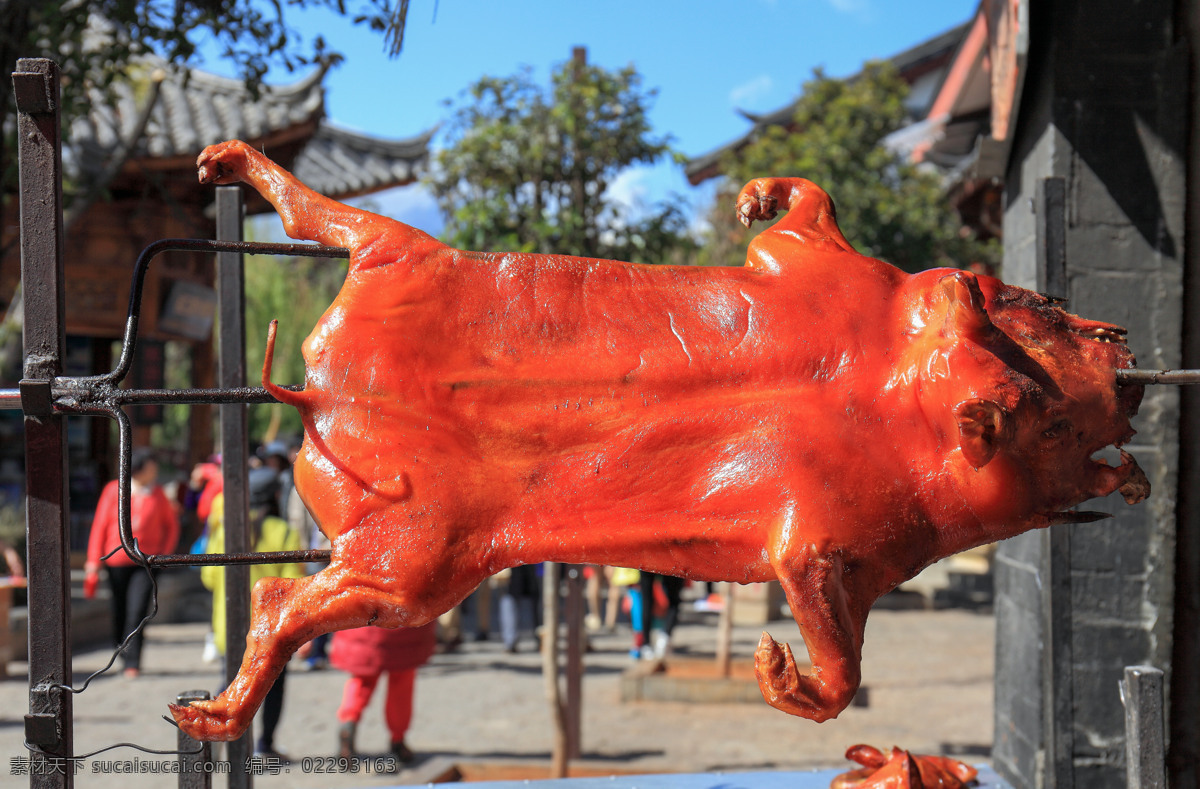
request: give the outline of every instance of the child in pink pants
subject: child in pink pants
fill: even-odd
[[[346,683],[337,716],[342,725],[339,730],[339,756],[351,759],[355,754],[354,743],[357,725],[382,675],[386,672],[388,676],[385,703],[385,721],[391,736],[391,750],[401,764],[411,763],[415,756],[405,743],[405,736],[411,722],[416,671],[433,653],[436,645],[435,622],[416,628],[385,629],[372,626],[337,632],[333,635],[330,659],[332,665],[351,674]]]

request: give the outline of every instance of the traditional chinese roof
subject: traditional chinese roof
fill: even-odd
[[[254,98],[243,82],[193,70],[170,69],[164,63],[151,63],[137,67],[130,80],[119,84],[108,101],[96,100],[90,112],[73,123],[67,143],[82,156],[79,162],[85,172],[97,170],[106,158],[132,135],[150,95],[153,82],[160,79],[158,95],[144,132],[131,152],[130,159],[168,159],[183,156],[194,157],[204,146],[227,139],[258,139],[305,124],[315,124],[324,114],[324,98],[321,83],[325,70],[319,69],[299,83],[287,86],[264,86],[259,97]]]
[[[986,19],[983,13],[978,13],[947,69],[946,74],[922,121],[889,135],[884,144],[915,161],[928,161],[946,169],[953,169],[973,153],[976,138],[989,129],[991,103],[991,82],[986,60],[988,53],[988,37]]]
[[[1019,96],[1026,42],[1018,40],[1020,32],[1019,14],[1009,5],[982,4],[953,58],[923,120],[890,134],[882,143],[912,161],[932,164],[942,172],[944,187],[964,224],[974,229],[981,238],[1002,236],[1002,178],[1010,144],[1010,120]]]
[[[973,24],[968,21],[886,59],[896,66],[902,76],[911,86],[907,103],[909,111],[914,118],[924,118],[944,79],[952,59]],[[755,114],[743,111],[738,112],[753,124],[752,128],[739,138],[716,149],[689,160],[685,170],[690,183],[696,184],[720,174],[720,161],[726,154],[744,147],[760,135],[764,129],[773,126],[789,126],[795,113],[796,101],[769,113]]]
[[[106,182],[105,171],[116,168],[110,184],[113,190],[145,180],[147,171],[192,170],[196,156],[208,144],[238,138],[262,149],[282,165],[296,170],[298,176],[318,192],[341,199],[411,182],[425,159],[429,133],[403,140],[386,140],[334,127],[325,120],[323,79],[327,69],[322,67],[292,85],[265,85],[255,96],[244,82],[192,69],[172,68],[162,60],[148,59],[131,70],[129,79],[115,87],[111,98],[97,96],[88,115],[74,120],[66,137],[65,163],[74,176],[85,182]],[[128,140],[137,140],[127,151]]]
[[[413,181],[418,175],[418,169],[425,159],[432,131],[412,138],[396,140],[377,138],[321,122],[313,137],[301,151],[293,165],[293,173],[302,181],[323,194],[337,196],[342,199]]]

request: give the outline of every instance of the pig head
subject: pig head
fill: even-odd
[[[944,432],[957,436],[952,488],[966,500],[992,540],[1055,523],[1092,521],[1103,515],[1069,510],[1077,503],[1119,490],[1128,503],[1138,503],[1149,494],[1148,482],[1130,455],[1121,450],[1118,467],[1094,456],[1111,445],[1118,449],[1134,435],[1128,419],[1135,414],[1143,392],[1139,386],[1117,386],[1114,370],[1132,367],[1134,362],[1121,328],[1072,316],[1044,296],[989,278],[934,270],[914,275],[908,283],[917,303],[942,324],[915,330],[923,337],[912,346],[913,365],[899,365],[896,385],[914,385],[926,418]]]
[[[1128,440],[1141,389],[1117,386],[1115,370],[1134,364],[1119,328],[1075,318],[1040,296],[962,271],[936,270],[912,276],[855,252],[838,230],[829,196],[803,179],[757,179],[744,188],[736,209],[747,224],[786,208],[788,216],[753,241],[745,267],[646,266],[560,256],[469,252],[448,248],[418,230],[317,196],[264,156],[237,141],[207,148],[199,161],[202,182],[248,182],[276,206],[290,235],[352,250],[347,283],[305,343],[306,387],[298,393],[270,384],[270,341],[263,383],[302,414],[307,434],[295,470],[296,488],[334,546],[330,567],[303,580],[266,579],[255,587],[253,620],[242,669],[219,698],[172,709],[178,723],[198,740],[238,737],[291,652],[319,633],[365,625],[418,626],[457,604],[491,573],[519,564],[552,561],[628,566],[698,580],[748,582],[779,579],[808,648],[812,670],[801,675],[789,648],[764,635],[755,658],[761,689],[772,706],[817,721],[844,710],[857,689],[865,617],[874,600],[940,557],[1036,527],[1095,517],[1070,510],[1082,500],[1120,490],[1133,502],[1149,491],[1129,456],[1113,467],[1091,456]]]

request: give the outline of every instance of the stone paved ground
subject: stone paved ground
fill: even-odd
[[[630,665],[628,627],[593,637],[584,684],[583,764],[603,770],[651,773],[801,769],[845,765],[840,756],[849,745],[863,741],[883,748],[895,744],[913,751],[965,754],[970,762],[986,761],[992,737],[993,620],[989,615],[960,610],[873,612],[868,624],[863,673],[870,706],[848,710],[836,720],[819,725],[776,712],[763,703],[701,704],[620,701],[620,676]],[[351,787],[425,783],[452,763],[531,765],[543,771],[550,753],[551,729],[538,656],[531,651],[508,655],[497,642],[467,643],[457,654],[439,655],[419,674],[415,718],[408,742],[422,756],[414,767],[394,775],[330,775],[300,759],[334,754],[337,725],[334,716],[344,677],[337,671],[290,672],[277,746],[295,760],[285,773],[256,777],[257,787]],[[173,748],[175,729],[162,720],[168,702],[181,690],[216,687],[217,669],[200,661],[204,625],[182,624],[151,626],[141,679],[103,676],[75,698],[75,752],[84,753],[124,740],[159,749]],[[22,754],[22,719],[28,705],[24,663],[9,664],[14,677],[0,683],[0,786],[28,786],[28,778],[16,775]],[[84,762],[75,786],[102,789],[175,786],[174,777],[96,773],[103,759],[167,760],[122,747]],[[712,655],[715,645],[715,619],[692,614],[677,630],[676,641],[682,655]],[[367,754],[382,754],[388,742],[378,698],[366,713],[358,745]],[[735,656],[750,657],[762,629],[735,628]],[[81,676],[100,667],[109,657],[105,651],[78,654],[75,671]],[[769,628],[775,637],[802,645],[795,624],[775,621]]]

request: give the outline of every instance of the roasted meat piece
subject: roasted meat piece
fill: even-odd
[[[1037,294],[954,269],[909,274],[856,252],[838,230],[830,197],[805,179],[757,179],[744,187],[736,207],[746,225],[786,208],[787,216],[753,240],[745,267],[650,266],[562,256],[459,251],[409,226],[323,198],[253,149],[235,140],[205,149],[198,162],[203,183],[248,182],[276,207],[290,236],[351,249],[346,285],[305,342],[306,386],[298,393],[269,384],[270,346],[263,380],[278,399],[299,409],[307,431],[295,471],[296,488],[334,546],[329,568],[302,580],[267,579],[255,586],[252,628],[240,672],[217,699],[172,709],[179,724],[197,739],[228,739],[241,734],[289,654],[320,632],[370,625],[419,626],[458,603],[484,579],[503,568],[548,560],[627,566],[704,581],[781,582],[808,649],[812,672],[800,674],[789,650],[765,635],[756,655],[759,683],[769,704],[818,722],[837,715],[857,690],[864,624],[872,602],[941,557],[1034,528],[1099,517],[1070,508],[1120,489],[1131,503],[1147,495],[1146,480],[1128,454],[1114,467],[1092,457],[1099,449],[1128,442],[1141,388],[1117,385],[1115,371],[1135,363],[1118,327],[1076,318]]]
[[[947,757],[924,755],[915,755],[895,747],[886,755],[872,746],[860,744],[847,749],[846,759],[860,763],[863,767],[837,776],[832,782],[830,789],[963,789],[974,785],[978,771],[969,765]]]

